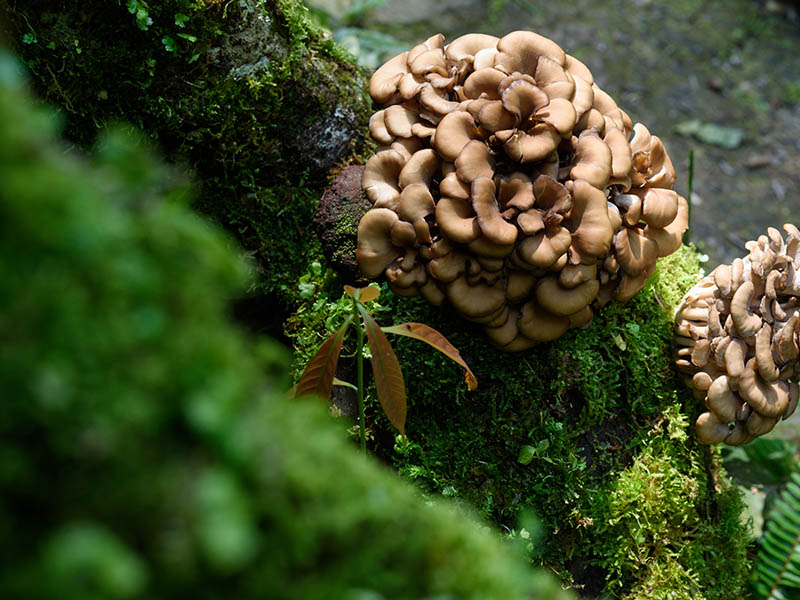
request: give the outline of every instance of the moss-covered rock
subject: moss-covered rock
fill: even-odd
[[[398,339],[394,342],[406,379],[409,402],[408,443],[395,437],[372,394],[369,429],[374,451],[429,493],[462,499],[502,526],[514,530],[520,516],[531,510],[543,521],[543,544],[532,546],[532,560],[548,565],[590,598],[602,593],[623,598],[730,598],[738,596],[747,574],[746,547],[751,538],[748,526],[740,520],[743,506],[736,489],[726,478],[717,450],[698,445],[691,425],[700,409],[671,369],[672,312],[684,293],[696,280],[700,269],[696,252],[687,247],[661,261],[650,283],[628,304],[612,303],[599,312],[588,329],[569,332],[556,342],[513,355],[495,350],[478,328],[458,319],[445,307],[433,308],[420,298],[399,298],[385,290],[374,308],[380,323],[420,321],[439,329],[461,352],[479,379],[478,390],[468,393],[459,369],[446,359],[411,340]],[[301,308],[291,322],[298,344],[311,340],[308,329],[337,326],[338,319],[325,320]],[[339,298],[333,282],[308,301],[336,314],[340,302],[321,303],[325,289]]]
[[[247,269],[229,240],[185,208],[186,193],[147,152],[119,133],[105,137],[92,164],[56,145],[52,115],[30,111],[31,99],[20,90],[14,62],[0,49],[0,338],[0,594],[4,600],[40,598],[83,600],[151,598],[344,600],[388,598],[567,599],[551,576],[532,569],[493,532],[441,502],[424,502],[414,488],[349,447],[342,429],[331,422],[318,401],[287,401],[286,355],[272,342],[247,340],[226,317],[228,300],[247,280]]]
[[[328,169],[362,151],[370,101],[363,90],[364,76],[325,32],[310,24],[300,0],[237,0],[233,2],[206,0],[53,2],[41,0],[3,3],[9,35],[33,75],[37,91],[62,110],[68,136],[87,148],[96,138],[99,126],[119,118],[139,126],[155,139],[172,160],[184,163],[201,185],[196,206],[229,227],[258,258],[263,270],[261,284],[266,291],[279,292],[297,279],[305,264],[303,256],[314,244],[310,226],[312,213]]]

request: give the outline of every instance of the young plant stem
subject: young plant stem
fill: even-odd
[[[356,328],[357,336],[357,349],[356,353],[357,367],[357,392],[359,416],[359,427],[361,446],[362,452],[366,454],[366,441],[365,418],[363,374],[363,352],[364,330],[359,322]],[[353,298],[353,311],[355,319],[359,320],[358,307],[358,302],[356,298]]]

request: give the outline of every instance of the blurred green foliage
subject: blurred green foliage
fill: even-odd
[[[266,598],[303,600],[405,598],[568,598],[549,575],[532,571],[494,533],[453,508],[422,501],[415,490],[349,447],[340,425],[333,424],[318,401],[285,400],[287,354],[271,341],[245,339],[227,317],[229,301],[250,278],[235,244],[186,208],[186,190],[129,133],[113,132],[102,139],[91,162],[64,149],[55,140],[59,122],[50,112],[32,108],[14,61],[0,49],[0,392],[0,596],[5,600],[98,600],[142,598]]]

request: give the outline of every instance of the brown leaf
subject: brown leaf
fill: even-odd
[[[463,359],[457,349],[447,340],[445,336],[436,330],[422,323],[410,322],[382,328],[384,332],[392,333],[417,339],[423,341],[442,353],[465,369],[465,380],[468,386],[468,390],[472,391],[477,388],[478,382],[474,374]]]
[[[357,300],[362,303],[369,302],[379,297],[380,291],[377,287],[369,286],[362,288],[357,288],[345,284],[344,289],[348,296]]]
[[[389,342],[380,327],[364,308],[359,305],[359,309],[365,322],[368,340],[372,356],[371,361],[374,380],[381,405],[390,422],[404,435],[407,408],[405,388],[399,362]]]
[[[346,333],[353,316],[349,316],[340,328],[325,340],[316,353],[309,361],[299,381],[293,389],[293,396],[317,395],[325,400],[329,400],[335,375],[336,367]]]

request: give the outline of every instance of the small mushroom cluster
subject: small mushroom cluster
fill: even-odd
[[[372,206],[359,223],[357,259],[362,273],[370,279],[384,274],[393,292],[406,296],[421,294],[435,305],[447,300],[461,315],[484,326],[491,341],[503,350],[516,351],[560,337],[567,329],[586,325],[592,320],[591,304],[632,298],[652,273],[657,259],[678,249],[689,218],[686,202],[673,190],[675,171],[661,141],[640,124],[635,124],[595,82],[588,68],[552,41],[531,31],[515,31],[502,38],[481,34],[467,34],[446,45],[440,34],[388,61],[371,76],[370,93],[380,109],[370,118],[370,133],[381,146],[366,164],[362,186]]]
[[[750,256],[718,267],[688,292],[677,312],[676,363],[698,399],[704,400],[708,411],[701,414],[695,425],[700,443],[740,445],[772,430],[778,421],[789,417],[796,409],[800,392],[800,274],[800,231],[795,225],[785,224],[786,240],[775,228],[769,228],[768,234],[746,244]]]

